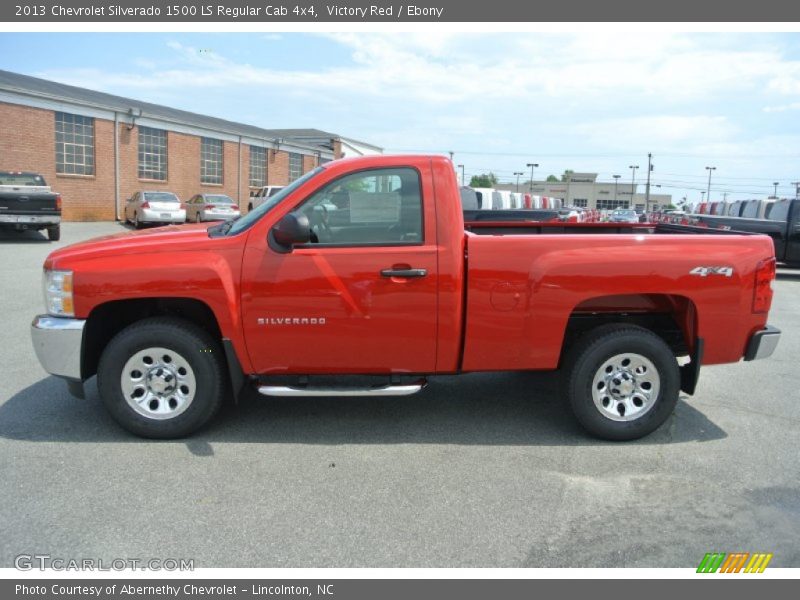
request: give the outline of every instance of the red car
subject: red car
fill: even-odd
[[[306,174],[245,216],[218,225],[184,225],[104,237],[56,250],[44,262],[47,313],[31,324],[34,347],[45,370],[67,380],[73,393],[81,394],[83,381],[96,374],[102,400],[120,425],[143,437],[172,438],[190,434],[213,418],[229,388],[236,394],[250,385],[266,396],[379,396],[412,394],[422,389],[428,376],[484,371],[561,370],[565,400],[581,424],[595,436],[617,440],[635,439],[654,431],[673,412],[680,390],[693,394],[701,366],[767,357],[773,352],[781,332],[767,325],[776,265],[770,237],[709,231],[707,235],[666,233],[653,224],[536,222],[532,220],[464,222],[455,170],[445,158],[425,156],[370,156],[330,162]]]

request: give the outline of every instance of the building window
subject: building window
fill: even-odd
[[[138,131],[138,175],[139,179],[167,180],[167,131],[148,127],[139,126]]]
[[[296,153],[289,153],[289,183],[299,178],[303,173],[302,158],[302,154]]]
[[[624,200],[598,199],[597,202],[597,209],[604,210],[611,210],[619,208],[627,209],[629,206],[629,202]]]
[[[577,199],[573,199],[573,205],[576,207],[583,208],[587,208],[588,206],[588,199],[581,199],[575,198]]]
[[[206,184],[223,184],[223,141],[216,139],[203,137],[201,141],[201,183]]]
[[[266,148],[250,145],[249,175],[249,187],[262,187],[266,185]]]
[[[55,112],[56,156],[56,173],[61,174],[94,175],[94,118],[86,117],[67,113]]]

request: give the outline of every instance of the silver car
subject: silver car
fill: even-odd
[[[133,194],[126,202],[124,217],[126,222],[131,222],[137,230],[145,224],[157,223],[162,224],[173,224],[184,223],[186,219],[186,212],[178,196],[171,192],[161,191],[141,191]]]
[[[639,216],[634,209],[615,209],[610,215],[609,222],[626,223],[639,223]]]
[[[186,204],[186,216],[188,221],[198,222],[207,221],[229,220],[240,216],[240,209],[233,199],[228,196],[220,194],[199,194],[192,197]]]

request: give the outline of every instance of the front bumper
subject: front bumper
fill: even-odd
[[[781,331],[775,327],[767,325],[765,328],[757,332],[751,337],[744,355],[744,360],[749,361],[766,358],[772,355],[778,344],[781,335]]]
[[[81,319],[54,317],[47,315],[38,315],[31,324],[31,333],[33,345],[37,356],[43,368],[50,374],[74,381],[81,381],[81,363],[83,334],[86,321]]]

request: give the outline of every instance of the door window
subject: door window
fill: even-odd
[[[306,200],[299,210],[308,218],[312,229],[311,244],[344,246],[363,245],[388,245],[421,244],[423,240],[422,202],[420,179],[417,171],[410,168],[393,168],[364,171],[348,175],[332,182]]]

